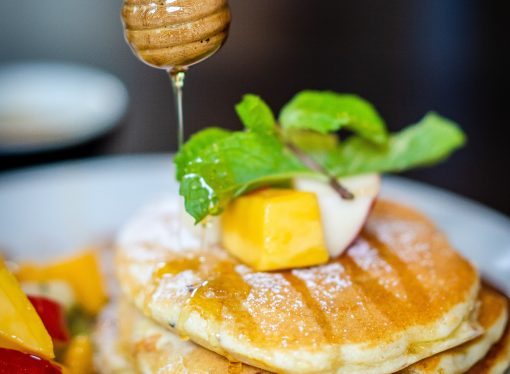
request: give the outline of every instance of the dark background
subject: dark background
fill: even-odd
[[[509,45],[506,27],[508,13],[504,11],[502,2],[459,0],[355,0],[329,1],[263,0],[257,1],[231,0],[233,22],[229,40],[220,53],[191,70],[185,86],[185,111],[187,134],[212,124],[233,128],[240,127],[232,106],[247,92],[259,93],[277,110],[297,91],[308,88],[357,93],[374,103],[394,131],[417,120],[426,112],[432,109],[459,122],[470,138],[468,146],[442,165],[406,173],[410,177],[431,183],[473,198],[510,215],[510,194],[508,129],[506,91],[509,86]],[[172,151],[176,149],[175,121],[172,96],[166,75],[137,61],[123,40],[119,12],[122,0],[43,0],[0,0],[0,64],[28,60],[61,60],[85,63],[110,71],[124,81],[130,93],[130,108],[121,126],[111,133],[91,143],[69,150],[34,156],[0,157],[0,170],[61,160],[110,154]]]

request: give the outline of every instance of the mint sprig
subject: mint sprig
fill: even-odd
[[[266,133],[270,134],[275,132],[276,126],[276,121],[273,113],[269,106],[258,96],[251,94],[243,95],[243,100],[237,104],[235,108],[238,115],[247,130],[262,133]]]
[[[457,124],[431,111],[417,123],[409,126],[398,133],[392,134],[384,146],[375,146],[369,142],[359,137],[352,137],[348,139],[322,159],[325,167],[333,174],[339,176],[346,176],[372,172],[399,172],[418,167],[432,165],[445,159],[455,150],[463,146],[466,141],[465,135]]]
[[[210,128],[207,128],[197,133],[188,140],[174,157],[174,161],[176,168],[177,175],[176,176],[177,180],[181,181],[188,166],[192,161],[200,157],[203,151],[221,140],[230,136],[231,132],[227,130],[215,127]]]
[[[295,96],[283,109],[279,117],[281,126],[276,123],[274,114],[266,103],[258,96],[247,94],[235,108],[245,128],[245,131],[229,131],[218,128],[208,128],[192,136],[175,157],[176,177],[180,184],[180,194],[184,197],[186,210],[198,223],[209,215],[218,215],[234,199],[240,195],[259,187],[285,184],[298,175],[306,175],[319,178],[337,178],[362,173],[400,171],[419,166],[429,165],[445,158],[452,152],[464,144],[465,136],[456,124],[434,113],[427,114],[420,122],[394,134],[388,134],[385,124],[371,104],[356,96],[336,94],[331,92],[305,91]],[[354,133],[344,141],[339,140],[334,132],[343,128],[350,130]]]
[[[316,91],[303,91],[295,96],[282,110],[279,119],[282,128],[286,130],[293,129],[310,130],[324,134],[330,133],[344,128],[352,131],[361,137],[376,144],[385,144],[388,136],[385,123],[371,104],[358,96],[349,94],[340,94],[328,91],[324,92]]]

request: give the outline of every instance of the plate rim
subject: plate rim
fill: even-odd
[[[157,152],[151,153],[127,154],[100,155],[83,158],[57,161],[36,165],[25,166],[20,168],[7,170],[0,172],[0,183],[4,182],[5,180],[30,177],[30,174],[42,174],[53,169],[59,169],[71,167],[88,167],[93,164],[114,163],[121,163],[128,160],[136,162],[144,162],[148,160],[156,161],[171,161],[172,165],[175,152],[165,153]],[[386,180],[392,183],[402,183],[410,186],[414,189],[425,190],[429,190],[435,193],[458,201],[462,201],[492,216],[497,220],[510,225],[510,216],[492,207],[486,205],[471,198],[438,186],[425,182],[420,181],[404,176],[397,174],[383,174],[383,187]]]

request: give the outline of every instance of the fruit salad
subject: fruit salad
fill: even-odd
[[[10,266],[0,256],[0,374],[34,373],[39,374],[67,373],[76,374],[94,373],[93,362],[93,348],[90,336],[95,317],[107,300],[107,295],[104,280],[100,270],[97,251],[91,250],[84,250],[70,257],[43,265],[28,263]]]

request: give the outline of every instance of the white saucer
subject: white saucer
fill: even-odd
[[[175,181],[171,155],[148,155],[144,156],[124,156],[69,162],[0,175],[0,251],[5,250],[9,256],[16,258],[40,259],[49,258],[91,244],[108,236],[113,237],[115,233],[139,207],[164,195],[177,193],[177,185]],[[486,277],[510,295],[510,219],[493,210],[449,192],[402,178],[390,176],[383,179],[383,198],[390,198],[415,207],[429,215],[448,236],[454,246],[475,263]]]
[[[0,66],[0,154],[10,154],[29,153],[59,149],[88,141],[110,130],[120,121],[126,110],[128,102],[127,90],[117,78],[103,71],[88,67],[72,64],[42,63],[23,63]]]

